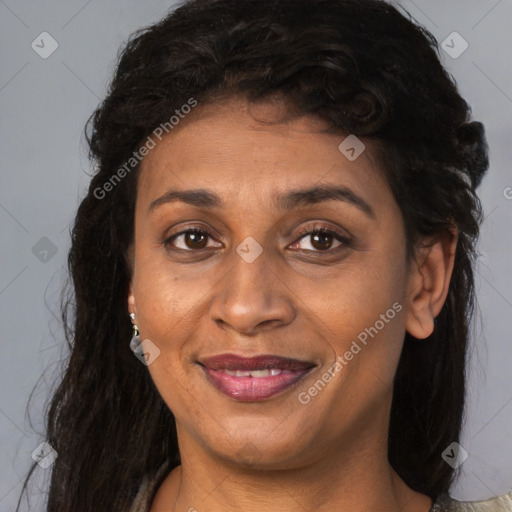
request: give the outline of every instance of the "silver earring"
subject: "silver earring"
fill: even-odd
[[[141,340],[140,340],[138,327],[135,320],[135,315],[134,313],[130,313],[130,317],[132,321],[133,329],[133,334],[130,342],[130,346],[131,350],[135,352],[135,351],[141,344]]]

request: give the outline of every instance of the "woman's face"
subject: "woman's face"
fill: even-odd
[[[392,394],[392,385],[407,323],[411,283],[406,258],[404,228],[400,210],[382,173],[371,157],[369,144],[357,158],[337,148],[346,137],[326,132],[324,123],[309,116],[284,123],[262,124],[255,119],[271,120],[283,112],[277,104],[250,105],[240,98],[227,103],[200,106],[144,157],[138,184],[135,225],[134,268],[129,299],[130,311],[134,311],[142,340],[149,340],[160,352],[147,367],[159,392],[175,416],[181,450],[264,468],[290,468],[335,454],[337,450],[359,450],[359,441],[384,443]],[[250,362],[245,358],[268,356]],[[176,193],[188,193],[181,201]],[[327,194],[315,189],[334,190]]]

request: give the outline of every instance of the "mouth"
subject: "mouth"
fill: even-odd
[[[263,401],[287,390],[296,384],[312,371],[316,364],[289,358],[267,355],[247,358],[231,354],[223,354],[202,360],[199,363],[208,381],[218,390],[229,397],[238,401],[251,402]]]

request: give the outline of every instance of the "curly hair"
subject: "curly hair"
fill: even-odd
[[[123,48],[107,96],[88,121],[86,135],[95,169],[88,191],[79,207],[73,227],[68,264],[72,285],[62,313],[70,353],[66,368],[47,410],[47,440],[59,454],[52,468],[47,511],[54,512],[125,511],[130,505],[144,476],[153,477],[164,462],[170,460],[170,470],[180,463],[174,417],[155,387],[145,366],[141,365],[127,346],[132,333],[126,303],[131,272],[126,253],[133,239],[138,165],[100,199],[97,192],[140,146],[147,136],[192,96],[199,105],[240,94],[253,103],[280,94],[297,113],[319,115],[338,133],[365,137],[374,142],[380,164],[403,215],[409,258],[424,235],[441,235],[457,227],[458,235],[455,263],[448,296],[427,343],[419,343],[407,332],[395,378],[389,428],[388,461],[410,488],[434,498],[450,489],[456,472],[441,457],[442,450],[459,438],[464,414],[466,353],[474,302],[473,264],[482,211],[475,191],[489,165],[483,124],[471,120],[471,109],[459,93],[454,79],[443,69],[435,37],[395,7],[381,0],[193,0],[185,2],[157,23],[135,33]]]

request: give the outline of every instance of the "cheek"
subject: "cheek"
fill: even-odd
[[[391,317],[395,320],[397,307],[391,308],[396,301],[401,304],[403,310],[403,301],[407,283],[403,264],[398,255],[393,255],[382,257],[375,251],[359,255],[353,262],[339,268],[336,275],[332,275],[330,279],[325,279],[322,285],[315,289],[311,286],[305,295],[308,299],[308,306],[316,312],[321,318],[322,324],[328,327],[327,331],[334,334],[345,333],[346,337],[356,337],[361,331],[374,325],[384,313],[390,310],[386,318]],[[396,328],[397,322],[388,322],[387,327],[394,323]]]
[[[202,296],[197,281],[189,287],[180,286],[179,280],[153,266],[151,271],[139,273],[140,281],[133,287],[137,305],[137,316],[140,320],[139,326],[141,339],[149,339],[160,349],[160,354],[147,368],[158,391],[172,412],[181,417],[187,409],[187,414],[200,414],[199,410],[195,411],[195,401],[191,398],[197,396],[197,392],[194,388],[195,380],[190,378],[190,367],[185,364],[190,343],[197,335],[197,323],[194,317],[199,314],[197,298]]]
[[[404,328],[404,307],[402,299],[402,285],[398,286],[399,274],[395,275],[396,281],[392,280],[389,274],[383,279],[378,280],[379,274],[368,271],[364,276],[354,277],[353,283],[348,277],[345,282],[347,294],[333,288],[325,298],[325,304],[330,303],[330,307],[323,310],[325,315],[320,318],[320,325],[329,326],[323,331],[332,351],[336,354],[319,376],[330,379],[329,373],[336,375],[315,399],[316,406],[330,409],[330,417],[326,420],[335,431],[341,425],[363,425],[374,420],[375,413],[380,410],[389,399],[403,342]],[[311,387],[304,390],[307,394],[311,394]],[[376,279],[370,287],[370,279]]]
[[[193,331],[194,318],[204,313],[202,300],[214,285],[215,281],[211,273],[190,265],[180,265],[173,264],[167,260],[162,250],[153,248],[145,249],[141,247],[136,260],[137,264],[133,287],[141,335],[157,340],[165,346]]]
[[[332,364],[337,364],[336,386],[332,386],[332,396],[328,400],[338,403],[356,402],[362,406],[364,402],[377,406],[392,385],[402,346],[405,329],[405,292],[407,284],[403,251],[381,244],[382,249],[363,253],[353,264],[345,266],[337,277],[326,282],[314,308],[319,318],[318,325],[323,327],[324,338],[336,356]],[[346,395],[348,389],[357,389],[357,395],[349,399]],[[310,292],[309,297],[315,296]]]
[[[180,410],[180,404],[186,408],[186,403],[196,392],[193,388],[197,381],[190,372],[197,372],[198,368],[190,364],[197,347],[207,345],[205,331],[200,332],[203,321],[208,315],[208,297],[219,278],[213,271],[205,271],[204,266],[182,265],[171,264],[159,250],[150,249],[149,243],[141,241],[136,256],[136,270],[133,282],[133,291],[136,302],[137,316],[141,339],[149,339],[160,349],[160,355],[148,368],[152,378],[161,395],[172,410]]]

